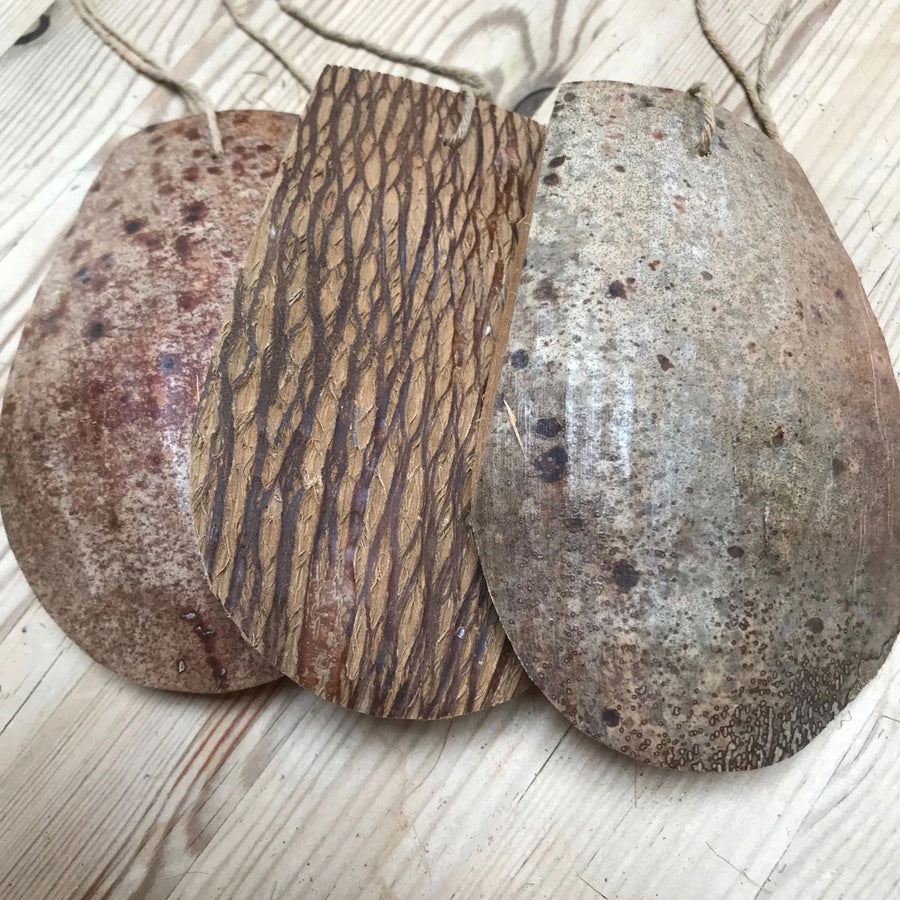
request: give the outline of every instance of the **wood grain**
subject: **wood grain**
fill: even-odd
[[[801,754],[756,772],[703,775],[644,767],[582,735],[546,702],[530,692],[490,711],[435,724],[374,720],[322,701],[284,681],[270,694],[187,697],[136,688],[90,661],[37,605],[11,555],[0,548],[0,883],[9,898],[81,898],[93,884],[95,896],[197,898],[399,898],[420,897],[643,900],[894,899],[900,872],[900,843],[894,791],[898,743],[887,730],[900,715],[899,650],[833,724]],[[900,12],[887,0],[804,0],[776,52],[772,104],[788,148],[802,164],[859,271],[894,358],[900,360],[900,59],[896,51]],[[55,240],[67,230],[103,158],[118,139],[149,123],[186,114],[182,102],[130,72],[74,20],[70,5],[62,2],[46,38],[0,56],[0,280],[0,382]],[[384,0],[308,0],[310,12],[396,47],[479,69],[490,76],[500,105],[511,107],[569,58],[568,80],[603,78],[682,89],[703,78],[726,108],[739,107],[738,92],[699,32],[690,2],[548,0]],[[219,0],[96,1],[118,26],[210,91],[219,108],[252,107],[302,112],[305,97],[279,67],[227,23]],[[372,56],[310,38],[268,0],[258,0],[252,19],[314,75],[325,62],[372,68]],[[709,1],[720,34],[749,65],[777,0]],[[387,70],[418,79],[420,73],[393,66]]]
[[[202,398],[195,431],[191,473],[195,521],[210,582],[234,621],[265,658],[318,695],[365,712],[393,717],[440,718],[500,703],[522,690],[523,676],[489,602],[467,521],[484,393],[494,389],[521,263],[542,138],[541,127],[483,102],[478,106],[469,134],[458,150],[445,143],[460,115],[460,95],[389,76],[328,67],[318,84],[253,242]]]
[[[646,764],[703,770],[749,769],[771,764],[799,750],[844,708],[883,663],[900,626],[900,567],[896,552],[899,484],[893,458],[900,439],[900,399],[886,346],[853,266],[798,164],[778,144],[719,109],[711,153],[699,155],[700,105],[687,94],[614,82],[564,83],[550,125],[528,252],[473,513],[476,536],[490,591],[518,656],[537,685],[578,728]]]
[[[0,506],[11,546],[35,593],[70,637],[99,662],[140,683],[158,688],[199,692],[242,689],[280,677],[243,640],[207,587],[198,555],[190,516],[188,482],[189,441],[200,389],[244,255],[286,145],[296,126],[296,117],[277,113],[237,111],[218,115],[225,148],[221,160],[212,158],[202,117],[191,117],[152,127],[123,141],[106,161],[57,253],[25,326],[0,415]]]

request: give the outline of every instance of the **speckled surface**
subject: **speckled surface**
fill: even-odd
[[[55,258],[24,329],[0,416],[0,509],[12,549],[35,594],[68,635],[98,661],[129,678],[152,687],[197,692],[237,690],[279,677],[243,640],[207,586],[191,526],[188,485],[189,439],[197,398],[249,240],[297,119],[286,114],[242,111],[218,114],[226,152],[221,160],[212,160],[202,119],[196,116],[148,128],[118,145],[106,161]]]
[[[900,431],[900,399],[883,338],[853,266],[794,157],[720,109],[718,134],[708,159],[696,154],[701,118],[698,103],[683,93],[602,82],[563,85],[551,120],[525,267],[473,513],[482,564],[500,617],[527,672],[558,708],[580,729],[638,760],[656,765],[709,770],[749,769],[776,762],[803,747],[850,701],[886,657],[900,624],[900,566],[896,530],[898,488],[894,457]]]

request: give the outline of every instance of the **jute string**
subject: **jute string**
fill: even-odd
[[[87,26],[109,47],[136,70],[157,82],[168,86],[182,95],[191,107],[205,118],[208,128],[212,155],[217,158],[221,156],[223,151],[221,135],[216,118],[215,110],[208,96],[193,84],[179,77],[174,71],[158,62],[138,48],[117,32],[98,15],[91,0],[73,0],[74,7]]]
[[[240,6],[232,0],[222,0],[225,8],[237,26],[252,39],[258,43],[280,62],[308,93],[312,91],[312,84],[300,70],[290,62],[285,52],[267,38],[263,34],[250,24]]]
[[[447,144],[456,147],[461,144],[469,130],[474,112],[476,99],[490,99],[489,86],[483,77],[475,72],[464,68],[436,62],[420,56],[402,53],[387,47],[329,28],[298,8],[289,0],[278,0],[281,10],[324,39],[340,43],[351,48],[364,50],[392,62],[418,68],[439,76],[449,78],[464,86],[462,93],[462,108],[460,121],[454,133],[447,138]]]
[[[770,138],[781,144],[781,139],[768,102],[768,83],[771,53],[796,5],[798,0],[785,0],[769,21],[758,60],[756,85],[754,85],[747,71],[742,67],[724,44],[710,24],[705,0],[695,0],[696,11],[701,28],[710,45],[725,63],[743,89],[752,111],[762,131]],[[690,88],[688,92],[699,97],[703,106],[704,126],[698,149],[701,155],[708,155],[711,141],[715,128],[715,120],[708,88],[704,83],[697,83]]]

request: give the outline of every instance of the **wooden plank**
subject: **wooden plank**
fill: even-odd
[[[490,603],[467,522],[483,403],[495,386],[525,245],[528,217],[543,138],[539,125],[479,101],[469,131],[458,148],[448,143],[463,110],[460,94],[366,71],[329,67],[321,76],[254,238],[201,400],[193,439],[191,475],[193,514],[210,583],[234,621],[266,660],[319,696],[374,715],[440,719],[500,703],[520,692],[526,681]]]
[[[4,893],[12,897],[79,897],[94,883],[123,898],[143,884],[149,896],[307,897],[396,896],[571,898],[753,898],[806,896],[808,883],[836,900],[843,888],[879,900],[895,896],[900,860],[890,743],[879,737],[868,745],[885,749],[854,760],[881,714],[900,718],[898,652],[834,723],[802,753],[767,770],[716,777],[644,769],[578,735],[548,704],[530,693],[494,710],[443,724],[374,722],[283,686],[247,731],[226,741],[227,763],[217,753],[217,709],[238,715],[237,698],[181,698],[123,686],[66,641],[0,552],[0,871]],[[895,363],[900,357],[900,150],[898,9],[887,0],[805,0],[775,54],[774,108],[787,146],[800,160],[848,248],[886,333]],[[704,77],[729,108],[739,96],[697,29],[690,3],[509,0],[502,7],[484,2],[310,0],[309,11],[386,43],[481,69],[508,102],[564,77],[621,79],[682,88]],[[150,122],[185,114],[183,103],[131,74],[75,22],[72,28],[0,57],[0,106],[7,117],[1,130],[0,227],[12,240],[2,244],[0,297],[24,315],[56,237],[68,228],[108,141]],[[278,67],[224,21],[216,1],[140,4],[103,0],[101,8],[129,33],[211,91],[219,104],[301,111],[304,97]],[[253,20],[315,71],[324,61],[371,67],[372,57],[309,38],[269,2],[259,2]],[[778,0],[753,0],[748,4],[708,3],[724,39],[749,62]],[[0,312],[1,358],[9,360],[19,318]],[[833,837],[814,824],[832,806]],[[196,761],[179,782],[184,752]],[[816,802],[835,771],[841,775]],[[878,755],[872,781],[864,773]]]

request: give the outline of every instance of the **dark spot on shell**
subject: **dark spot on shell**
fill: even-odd
[[[95,321],[86,327],[85,332],[86,337],[90,340],[96,340],[103,336],[106,332],[106,324],[102,321]]]
[[[198,140],[201,136],[199,128],[194,126],[184,132],[186,138],[190,140]]]
[[[832,473],[834,477],[838,477],[845,471],[846,467],[846,463],[838,457],[834,457],[832,460]]]
[[[232,171],[236,175],[241,176],[245,174],[245,166],[241,160],[233,160],[231,164]]]
[[[192,203],[185,205],[183,209],[184,218],[186,222],[191,223],[201,221],[205,216],[208,210],[205,201],[196,201]]]
[[[625,279],[626,283],[629,287],[635,285],[636,281],[637,280],[633,277],[628,277]]]
[[[812,617],[806,621],[806,626],[813,634],[820,634],[824,628],[823,620],[819,617]]]
[[[772,447],[781,447],[784,443],[785,434],[782,426],[778,426],[773,435],[770,442]]]
[[[268,143],[261,143],[256,146],[256,153],[270,153],[273,149],[272,145]]]
[[[559,299],[559,294],[555,284],[551,278],[543,278],[535,285],[534,292],[534,297],[539,300],[550,301],[555,301]]]
[[[846,297],[845,292],[839,288],[834,291],[834,297],[840,301],[844,301]]]
[[[565,471],[568,458],[565,448],[557,446],[538,456],[533,459],[533,465],[538,470],[541,480],[546,483],[554,483],[561,479]]]
[[[567,160],[567,156],[563,155],[559,155],[550,160],[548,164],[549,168],[554,168],[558,167],[563,164]]]
[[[86,265],[74,273],[73,279],[83,284],[90,284],[92,279],[89,268]]]
[[[138,239],[147,249],[152,250],[158,249],[164,245],[164,238],[162,233],[158,231],[153,231],[151,232],[143,232],[139,235]]]
[[[83,256],[90,248],[92,244],[92,240],[86,239],[88,240],[77,240],[69,259],[70,262],[74,263],[79,258]],[[74,230],[74,226],[67,234],[66,237],[70,236]]]
[[[529,362],[529,354],[523,349],[519,349],[512,353],[510,361],[514,369],[520,370],[525,368]]]
[[[621,281],[616,280],[611,282],[608,288],[608,296],[615,298],[622,298],[626,297],[626,291],[625,287]]]
[[[216,175],[221,174],[222,170],[220,166],[208,166],[206,170],[208,174]]]
[[[657,355],[657,359],[663,371],[668,371],[674,367],[674,364],[664,355],[660,354]]]
[[[199,179],[199,168],[196,166],[192,166],[182,171],[182,176],[185,181],[193,183]]]
[[[189,237],[186,235],[182,234],[175,239],[174,244],[175,249],[179,257],[183,259],[187,258],[191,253],[191,243]]]
[[[534,433],[542,437],[549,438],[553,438],[557,436],[562,429],[562,425],[557,417],[548,417],[539,419],[534,424],[533,429]]]
[[[639,98],[639,102],[643,108],[651,108],[655,106],[654,102],[648,95],[642,94]]]
[[[610,708],[603,709],[602,718],[603,724],[607,727],[613,728],[618,726],[620,722],[620,715],[618,711]]]
[[[656,259],[649,262],[648,265],[651,270],[656,271],[656,270],[660,264],[660,260]]]
[[[167,354],[160,357],[159,365],[160,371],[171,371],[176,369],[177,363],[176,357],[172,355]]]
[[[727,548],[728,555],[735,559],[741,558],[745,555],[745,551],[741,546],[737,545],[732,545]]]
[[[620,591],[628,591],[635,587],[639,581],[639,573],[631,564],[624,560],[619,560],[614,565],[612,571],[613,580]]]
[[[658,140],[663,140],[667,137],[667,133],[661,129],[655,129],[651,132],[653,137]]]
[[[616,164],[614,167],[615,170],[620,173],[625,172],[625,166],[620,164]]]
[[[143,222],[137,219],[133,219],[126,222],[124,229],[126,233],[133,234],[140,230],[143,226]]]
[[[544,184],[551,186],[557,186],[560,182],[560,178],[558,174],[554,173],[550,173],[543,178]]]
[[[563,99],[567,101],[570,101],[576,99],[576,94],[573,92],[566,92],[564,95]]]
[[[701,275],[704,281],[709,281],[713,280],[713,276],[710,272],[706,271],[701,271]]]
[[[185,289],[177,292],[177,305],[180,310],[188,312],[192,310],[204,301],[204,297],[196,291]]]

